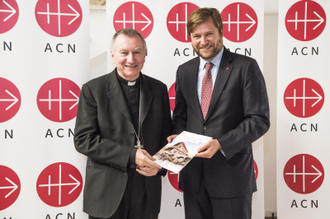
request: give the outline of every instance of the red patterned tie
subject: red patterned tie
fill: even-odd
[[[210,102],[212,93],[212,81],[211,68],[213,67],[213,63],[210,62],[205,64],[205,74],[202,81],[201,100],[201,108],[203,115],[204,119],[206,117]]]

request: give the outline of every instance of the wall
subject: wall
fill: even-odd
[[[265,14],[265,24],[264,31],[265,29],[264,42],[264,67],[263,71],[266,82],[269,99],[270,107],[270,115],[271,127],[264,137],[264,177],[265,189],[265,210],[266,216],[271,216],[271,212],[272,213],[276,212],[276,171],[276,112],[277,74],[277,38],[278,14]]]
[[[264,67],[263,71],[267,86],[271,111],[271,127],[264,137],[265,181],[265,208],[266,216],[271,216],[271,213],[276,212],[276,92],[277,58],[277,29],[278,21],[277,23],[278,16],[276,10],[277,1],[273,1],[266,0],[265,3],[265,28],[264,51]],[[108,46],[106,40],[106,11],[102,10],[90,10],[90,77],[93,78],[107,73],[107,57],[106,50]],[[272,3],[270,5],[266,3]]]

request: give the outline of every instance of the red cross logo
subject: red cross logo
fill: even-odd
[[[255,33],[257,29],[258,23],[258,19],[256,14],[253,8],[246,4],[241,2],[239,3],[233,3],[229,5],[221,11],[221,16],[223,20],[223,24],[224,26],[223,31],[224,37],[233,42],[243,42],[251,38]]]
[[[35,9],[35,16],[38,23],[41,28],[47,33],[53,36],[58,37],[63,37],[68,36],[72,34],[79,28],[82,21],[82,10],[77,0],[38,0]]]
[[[326,23],[326,14],[322,7],[316,2],[308,0],[299,1],[292,5],[288,11],[285,18],[285,22],[286,28],[290,35],[294,38],[301,41],[309,41],[314,39],[318,37],[323,31],[325,27]]]
[[[0,34],[4,33],[12,29],[15,25],[18,19],[19,15],[19,11],[18,6],[15,0],[0,0]]]
[[[131,28],[137,30],[145,39],[149,36],[152,31],[153,27],[153,17],[151,12],[146,6],[139,2],[135,2],[134,1],[130,2],[127,2],[121,5],[116,11],[113,18],[113,24],[116,31],[118,31],[123,28]]]

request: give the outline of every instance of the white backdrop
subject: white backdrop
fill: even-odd
[[[326,0],[310,1],[280,0],[279,11],[278,61],[277,114],[277,181],[278,219],[301,218],[313,218],[324,219],[329,218],[328,208],[330,201],[328,196],[330,188],[326,170],[330,167],[330,163],[328,155],[330,151],[328,146],[329,132],[328,125],[330,121],[329,114],[329,106],[326,95],[329,88],[329,57],[328,52],[330,48],[329,40],[330,34],[327,16],[330,10],[330,2]]]
[[[9,218],[31,217],[36,218],[88,218],[82,211],[82,189],[85,170],[85,157],[76,153],[72,142],[76,105],[81,85],[89,79],[88,2],[73,0],[57,0],[35,0],[27,2],[23,0],[1,0],[0,5],[0,113],[0,130],[3,134],[0,140],[0,217]],[[146,6],[151,12],[153,19],[150,23],[146,17],[140,28],[153,27],[146,39],[148,46],[148,56],[143,72],[167,83],[169,89],[173,85],[177,66],[195,56],[189,42],[181,42],[171,35],[167,29],[167,16],[177,14],[170,10],[178,5],[178,1],[138,1]],[[229,12],[246,8],[249,16],[231,17],[231,28],[237,28],[236,20],[246,22],[239,31],[248,29],[252,36],[241,42],[234,42],[236,34],[229,39],[224,39],[225,46],[231,50],[254,57],[263,68],[263,0],[241,0],[254,9],[256,16],[242,3],[238,4],[230,1],[208,1],[192,1],[188,4],[198,7],[216,7],[221,12]],[[169,174],[163,180],[163,197],[161,218],[183,218],[183,206],[182,193],[176,190],[177,175]],[[258,168],[258,192],[254,194],[253,219],[264,218],[263,151],[262,141],[260,140],[254,144],[255,161]],[[112,21],[114,13],[123,1],[108,1],[108,40],[115,32]],[[182,32],[184,25],[178,22],[179,36]],[[114,67],[109,60],[109,72]],[[229,10],[226,6],[235,6]],[[173,17],[169,17],[168,21],[173,21]],[[174,97],[174,93],[170,91],[170,96]]]
[[[1,0],[0,5],[0,127],[0,218],[42,218],[46,219],[55,218],[83,218],[87,216],[82,211],[82,197],[81,193],[85,169],[85,158],[76,152],[73,145],[73,135],[77,101],[79,96],[81,84],[88,80],[89,70],[89,6],[88,1],[67,0]]]
[[[229,30],[229,14],[231,14],[230,21],[231,34],[225,32],[224,45],[232,51],[242,54],[251,56],[257,60],[261,69],[263,68],[263,35],[264,13],[264,2],[259,0],[248,0],[237,3],[231,0],[223,1],[206,0],[202,1],[197,0],[181,3],[178,1],[153,1],[149,0],[131,1],[121,1],[117,0],[107,4],[108,38],[108,49],[110,46],[110,40],[112,36],[119,28],[128,27],[133,28],[133,21],[136,29],[142,33],[146,39],[148,48],[148,54],[144,68],[143,73],[149,75],[162,81],[167,84],[172,108],[175,95],[174,89],[175,75],[177,67],[181,64],[195,57],[195,55],[188,39],[185,38],[185,22],[192,9],[203,7],[216,7],[222,15],[224,23],[224,32]],[[184,218],[184,206],[182,193],[177,190],[178,178],[177,174],[169,173],[163,180],[163,193],[162,206],[160,218],[164,219],[168,218],[179,219]],[[264,218],[263,147],[261,139],[254,143],[254,153],[258,171],[258,176],[257,180],[258,188],[258,192],[254,194],[253,207],[253,219],[259,219]],[[108,71],[112,71],[115,66],[108,55]],[[235,12],[240,11],[239,15]]]

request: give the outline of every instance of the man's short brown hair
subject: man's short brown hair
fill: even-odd
[[[220,15],[219,11],[215,8],[201,8],[192,12],[189,16],[187,23],[187,30],[189,35],[190,35],[195,27],[199,24],[203,22],[208,20],[208,19],[212,18],[213,22],[215,26],[219,31],[219,34],[222,34],[223,25],[221,16]]]

